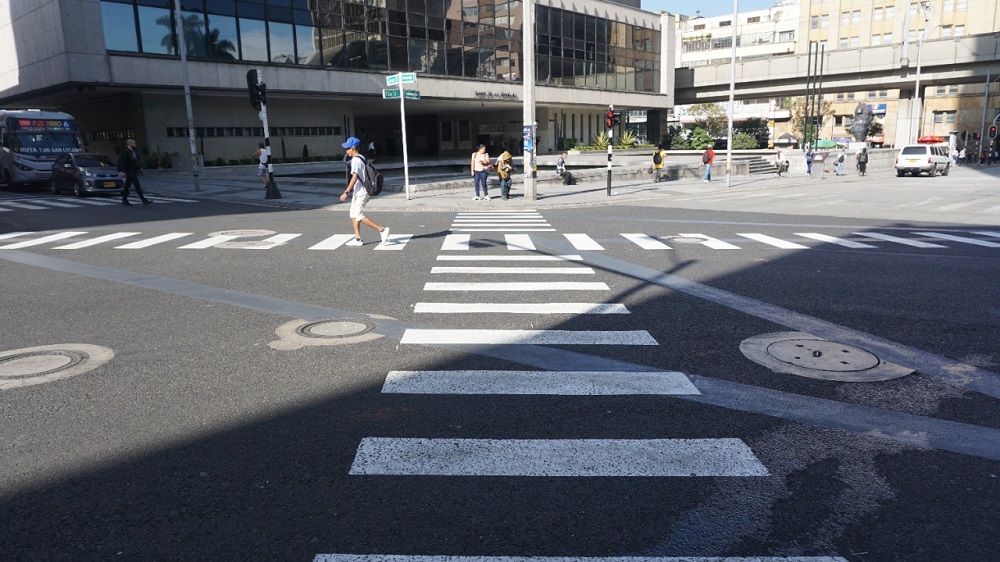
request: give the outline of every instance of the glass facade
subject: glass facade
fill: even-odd
[[[382,71],[398,71],[511,82],[521,82],[521,1],[511,0],[181,0],[181,6],[187,55],[195,60],[201,58]],[[656,93],[659,83],[660,31],[542,5],[536,6],[536,82],[540,84]],[[101,0],[107,50],[176,56],[176,27],[171,0]]]

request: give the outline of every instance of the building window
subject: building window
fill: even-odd
[[[955,37],[964,36],[965,34],[965,25],[955,25],[954,28],[954,35]]]
[[[811,16],[810,17],[810,29],[818,29],[819,27],[819,16],[817,15],[813,15]]]
[[[854,36],[850,38],[850,48],[858,48],[859,46],[859,38],[858,36]]]
[[[894,6],[886,6],[885,9],[885,21],[890,21],[894,19]]]
[[[719,23],[719,27],[729,27],[732,25],[732,21],[731,20],[729,21],[720,21]]]
[[[880,35],[876,34],[872,36],[872,40],[871,45],[874,46],[878,46],[882,44],[882,40]]]
[[[955,11],[958,12],[963,12],[967,11],[967,4],[968,4],[967,0],[956,0]]]
[[[845,11],[841,13],[841,20],[840,22],[841,26],[845,26],[849,24],[850,20],[850,12]]]
[[[779,33],[779,42],[791,42],[795,40],[795,35],[794,31],[784,31]]]
[[[861,14],[860,10],[855,10],[851,13],[852,17],[852,24],[860,24],[861,22]]]
[[[829,14],[823,14],[820,18],[820,27],[826,29],[824,28],[829,28],[830,21],[830,17]]]
[[[944,0],[942,11],[944,13],[953,13],[955,9],[955,0]]]
[[[873,21],[878,22],[883,21],[883,8],[881,7],[875,7],[873,13]]]
[[[747,23],[759,23],[761,20],[760,16],[754,16],[756,17],[751,17],[747,19]]]
[[[693,30],[696,30],[694,31],[704,30],[706,26],[704,25],[706,24],[698,24],[693,27]]]
[[[943,38],[947,38],[952,36],[952,26],[950,25],[942,25],[941,28],[941,35],[939,35]]]
[[[843,38],[842,36],[839,41],[839,48],[842,49],[847,49],[848,47],[848,38]]]

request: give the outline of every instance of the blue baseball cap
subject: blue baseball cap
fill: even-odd
[[[349,137],[345,143],[341,143],[343,148],[356,148],[360,146],[362,142],[358,138],[354,137]]]

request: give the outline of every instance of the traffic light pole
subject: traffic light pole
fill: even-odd
[[[614,127],[619,121],[620,112],[614,112],[613,105],[609,105],[606,115],[606,122],[608,138],[607,180],[607,196],[611,198],[612,194],[611,188],[612,186],[612,169],[613,147]]]
[[[247,81],[251,104],[255,109],[259,109],[259,117],[262,122],[265,148],[264,153],[266,160],[268,175],[268,181],[266,185],[265,199],[278,199],[282,198],[274,179],[269,130],[267,115],[266,86],[258,70],[254,69],[247,72]]]
[[[174,9],[178,34],[177,50],[180,55],[183,86],[187,118],[190,154],[192,163],[192,167],[194,187],[194,191],[200,191],[199,168],[199,163],[195,140],[195,136],[189,78],[188,73],[186,51],[186,44],[179,0],[174,0]]]

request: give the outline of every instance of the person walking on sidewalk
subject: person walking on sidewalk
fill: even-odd
[[[253,158],[258,160],[258,165],[257,176],[265,186],[265,189],[268,182],[267,161],[265,150],[265,142],[259,142],[257,148],[253,154]]]
[[[702,155],[702,161],[705,166],[705,169],[703,181],[706,182],[711,182],[711,169],[714,162],[715,153],[712,147],[708,145]]]
[[[784,167],[784,161],[783,154],[781,148],[776,146],[775,156],[775,160],[774,162],[776,171],[775,173],[775,177],[781,177]]]
[[[836,169],[836,175],[839,176],[845,175],[845,168],[846,154],[843,148],[841,148],[837,158]]]
[[[654,182],[660,183],[661,179],[667,179],[663,174],[663,167],[667,156],[666,152],[661,145],[657,145],[655,152],[653,154],[652,166],[654,173]]]
[[[132,204],[128,200],[130,188],[133,184],[136,192],[144,206],[153,203],[146,198],[141,188],[138,175],[143,173],[135,148],[136,144],[135,140],[130,138],[126,140],[126,148],[121,151],[118,158],[117,165],[117,169],[125,178],[122,194],[122,205],[128,206]]]
[[[860,176],[865,176],[869,157],[867,150],[867,148],[862,148],[860,153],[858,153],[857,158],[858,171]]]
[[[501,198],[508,201],[512,184],[513,165],[512,156],[509,151],[505,150],[498,158],[495,165],[500,180]]]
[[[359,225],[363,224],[379,231],[382,243],[387,241],[390,228],[381,226],[365,215],[364,210],[366,204],[370,198],[364,186],[367,181],[365,170],[365,160],[360,154],[359,148],[362,142],[355,137],[350,137],[342,145],[350,159],[350,179],[346,188],[339,198],[345,202],[349,194],[353,194],[349,215],[351,220],[355,238],[345,244],[351,246],[363,246]]]
[[[479,144],[476,151],[472,154],[470,164],[470,175],[474,178],[475,195],[473,200],[476,201],[480,200],[480,184],[482,187],[483,195],[483,199],[487,201],[492,200],[488,194],[487,180],[488,168],[491,168],[490,159],[485,144]]]

